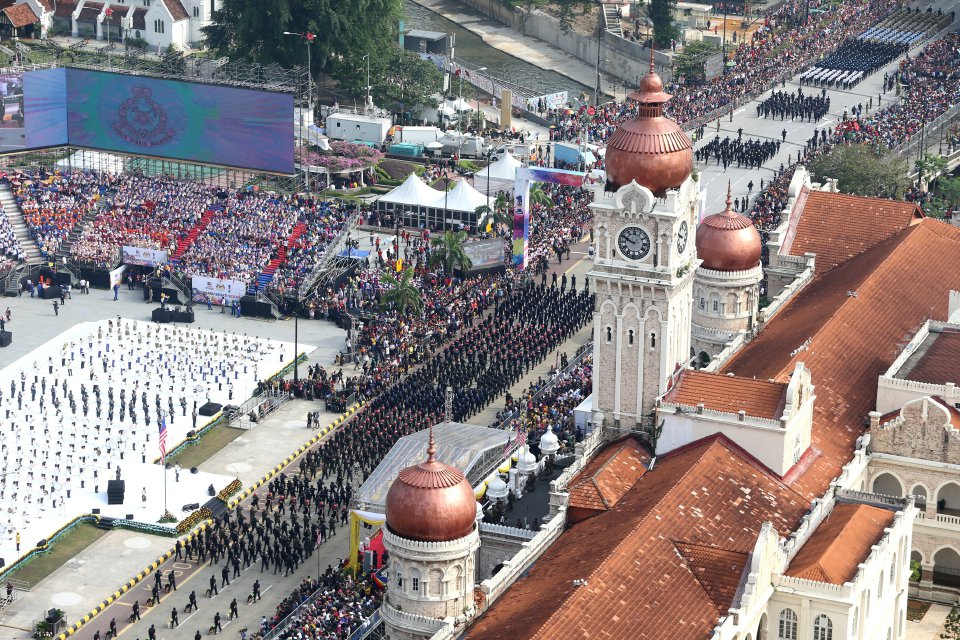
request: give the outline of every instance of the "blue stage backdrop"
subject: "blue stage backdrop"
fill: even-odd
[[[66,90],[66,69],[48,69],[24,73],[24,101],[26,140],[26,146],[30,148],[39,148],[66,145],[68,141],[67,120],[67,112],[65,100]]]
[[[230,88],[212,85],[74,69],[67,69],[65,99],[69,144],[82,147],[287,174],[294,172],[293,155],[294,136],[293,97],[289,94]],[[56,132],[46,125],[37,132],[37,140],[53,138]],[[28,72],[25,91],[27,105],[32,104],[30,76],[44,72]],[[29,123],[26,135],[28,146],[34,146]],[[28,106],[25,114],[28,124],[32,115]],[[55,110],[52,102],[44,109]]]

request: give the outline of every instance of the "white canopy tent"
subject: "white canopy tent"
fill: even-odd
[[[454,188],[447,194],[446,207],[449,211],[466,212],[472,215],[478,207],[487,204],[487,198],[464,180],[459,180]]]
[[[474,174],[474,187],[479,191],[486,193],[488,189],[491,194],[504,190],[512,193],[516,177],[516,170],[524,165],[510,153],[503,153],[499,159]]]
[[[391,205],[403,207],[417,207],[430,208],[443,207],[443,193],[432,188],[425,184],[415,173],[411,173],[403,183],[379,199],[377,204],[384,205]]]

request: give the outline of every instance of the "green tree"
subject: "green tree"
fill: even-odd
[[[653,25],[653,38],[656,46],[664,49],[669,48],[672,39],[678,39],[680,34],[678,27],[674,24],[673,15],[673,11],[676,6],[676,0],[651,0],[648,10],[649,17]]]
[[[553,200],[542,188],[539,183],[531,188],[529,196],[529,202],[534,205],[551,206],[553,205]]]
[[[442,74],[433,63],[422,59],[412,52],[397,48],[393,63],[383,64],[383,59],[371,64],[371,94],[375,104],[386,109],[408,111],[417,114],[425,107],[437,107],[437,101],[434,96],[442,91]],[[364,93],[363,86],[366,80],[366,68],[361,72],[340,80],[340,88],[357,93]],[[361,86],[355,86],[358,80]]]
[[[466,231],[447,231],[441,236],[436,237],[431,240],[431,250],[429,261],[432,266],[441,266],[446,276],[452,275],[456,270],[466,270],[472,267],[472,261],[464,250],[463,244],[467,237]]]
[[[954,208],[960,205],[960,178],[954,178],[945,176],[941,176],[936,182],[935,188],[936,194],[946,202],[950,208]]]
[[[414,270],[411,266],[403,270],[399,278],[388,270],[383,275],[383,279],[389,287],[381,296],[382,301],[387,304],[392,304],[403,315],[408,308],[419,314],[425,304],[419,290],[413,283]]]
[[[885,149],[877,150],[868,145],[855,144],[836,147],[832,152],[814,161],[810,166],[811,174],[819,179],[838,179],[838,187],[841,192],[864,196],[891,199],[900,199],[911,184],[908,175],[909,167],[907,161]]]
[[[927,179],[928,181],[943,171],[947,165],[946,159],[941,155],[933,155],[925,153],[921,159],[916,162],[916,169],[921,179]]]
[[[285,67],[305,65],[307,52],[304,38],[284,35],[284,31],[298,33],[314,33],[316,37],[309,46],[313,73],[328,72],[338,79],[348,79],[364,69],[361,85],[365,84],[365,63],[362,56],[370,54],[371,70],[382,61],[384,66],[397,59],[399,21],[402,15],[402,0],[269,0],[223,0],[222,7],[213,13],[211,24],[203,29],[209,47],[219,56],[227,56],[234,60],[254,61],[266,64],[277,63]]]
[[[720,47],[714,43],[706,41],[691,42],[685,46],[682,52],[675,57],[675,74],[683,76],[688,84],[700,84],[706,81],[704,66],[707,58],[720,51]]]
[[[510,226],[513,222],[513,218],[504,208],[491,208],[486,205],[480,205],[475,211],[478,221],[479,228],[484,229],[491,223],[495,229],[500,225]]]

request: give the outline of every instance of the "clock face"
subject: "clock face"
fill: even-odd
[[[688,238],[688,226],[686,221],[682,221],[679,227],[677,237],[677,245],[678,253],[683,253],[686,247]]]
[[[620,234],[618,238],[618,247],[623,255],[632,260],[639,260],[645,257],[649,253],[650,247],[650,239],[647,233],[642,229],[638,227],[626,227]]]

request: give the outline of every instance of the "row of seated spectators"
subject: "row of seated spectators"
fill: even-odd
[[[5,272],[26,258],[25,253],[14,231],[6,214],[0,205],[0,274]]]
[[[369,575],[359,575],[357,579],[329,568],[320,580],[307,579],[278,605],[275,615],[266,624],[262,633],[272,630],[296,610],[294,618],[288,622],[288,626],[276,636],[276,640],[324,640],[330,638],[348,638],[370,618],[380,606],[382,592]],[[307,605],[297,609],[315,593],[317,598]]]
[[[322,203],[315,206],[308,207],[301,221],[305,223],[306,228],[293,246],[289,248],[285,260],[276,270],[271,286],[282,294],[287,290],[298,286],[313,270],[317,263],[321,260],[333,241],[344,227],[351,212],[348,208],[329,203]]]
[[[6,177],[30,231],[44,257],[53,257],[74,228],[99,199],[100,193],[91,187],[91,183],[98,186],[98,181],[87,174],[50,174],[41,169],[35,172],[13,174]]]
[[[79,260],[107,266],[115,258],[117,247],[132,246],[173,252],[199,220],[202,214],[215,200],[215,190],[207,185],[134,175],[106,176],[101,174],[93,179],[110,183],[112,206],[101,211],[92,224],[86,227],[73,248],[74,256]]]

